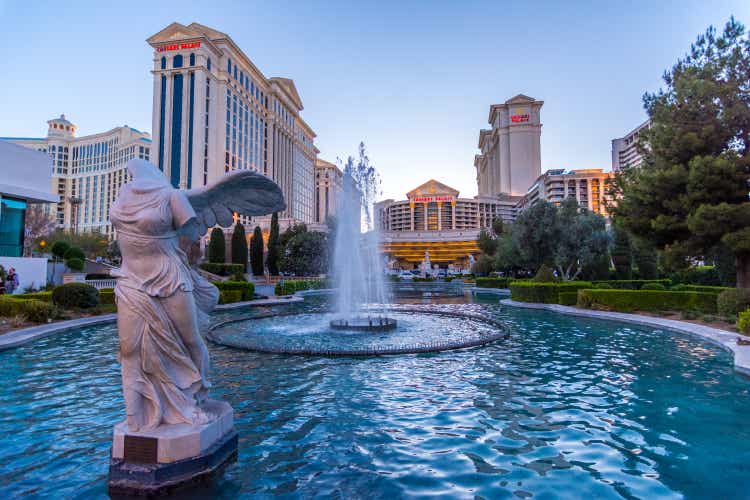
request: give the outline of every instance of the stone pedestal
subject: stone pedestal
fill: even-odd
[[[186,424],[163,425],[152,431],[130,432],[124,420],[114,427],[112,452],[109,474],[109,491],[111,495],[162,495],[188,485],[207,481],[221,472],[226,465],[235,461],[237,456],[237,435],[233,423],[233,410],[227,402],[208,400],[202,406],[205,411],[216,417],[208,423],[194,426]]]

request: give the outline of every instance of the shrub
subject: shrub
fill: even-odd
[[[733,287],[714,286],[704,285],[676,285],[679,286],[684,287],[683,291],[693,291],[711,293],[719,294],[727,290],[733,290]],[[673,290],[676,287],[672,287]]]
[[[624,312],[636,310],[647,311],[676,310],[676,311],[691,310],[707,313],[714,313],[717,309],[716,294],[689,291],[683,292],[648,290],[608,290],[586,289],[579,292],[577,306],[582,307],[607,309]]]
[[[577,303],[578,292],[564,291],[566,292],[558,292],[558,304],[569,306],[575,306]]]
[[[53,303],[64,308],[81,308],[83,309],[95,307],[99,304],[99,293],[97,289],[84,283],[68,283],[55,288],[52,295]]]
[[[254,284],[246,281],[225,281],[223,282],[216,282],[212,284],[219,289],[220,293],[223,292],[235,291],[240,293],[239,299],[233,302],[244,301],[248,301],[253,299],[255,289]]]
[[[614,287],[610,284],[605,282],[601,282],[597,284],[592,284],[593,287],[597,289],[614,289]]]
[[[234,228],[231,239],[231,259],[233,264],[240,264],[247,267],[248,257],[248,248],[245,230],[243,225],[239,222],[237,222]]]
[[[258,276],[263,275],[264,263],[264,245],[262,236],[262,232],[259,226],[256,226],[253,232],[250,243],[250,258],[251,268],[253,275]]]
[[[52,302],[52,292],[48,291],[40,292],[17,294],[10,295],[6,296],[15,300],[27,300],[31,299],[38,300],[46,302]]]
[[[680,283],[709,286],[718,286],[722,285],[721,277],[718,269],[713,266],[699,266],[686,269],[679,272],[674,275],[675,280],[678,280]]]
[[[278,296],[286,295],[290,295],[298,291],[311,290],[324,289],[329,287],[329,282],[326,280],[282,280],[275,286],[274,294]]]
[[[90,274],[86,274],[85,279],[88,280],[95,280],[110,279],[113,277],[109,274],[105,273],[88,273]]]
[[[552,269],[545,264],[542,264],[533,279],[533,281],[538,282],[552,282],[556,281],[554,274]]]
[[[65,261],[72,259],[76,259],[85,260],[85,254],[80,248],[76,247],[70,247],[65,252],[63,257]]]
[[[485,276],[489,274],[493,271],[494,265],[494,259],[488,255],[484,254],[477,259],[471,267],[471,272],[477,275]]]
[[[69,243],[65,241],[59,240],[54,243],[51,248],[51,253],[59,259],[63,259],[66,253],[71,247]]]
[[[667,279],[660,279],[658,280],[616,280],[594,281],[593,284],[596,288],[605,283],[610,285],[616,289],[625,289],[636,290],[641,289],[643,285],[650,283],[657,283],[661,284],[665,287],[671,286],[671,280]]]
[[[113,305],[116,303],[114,289],[108,288],[99,290],[99,304]]]
[[[79,272],[83,271],[85,264],[82,259],[74,258],[65,260],[65,264],[70,270]]]
[[[219,294],[219,304],[227,304],[234,303],[242,301],[242,291],[238,290],[221,290]]]
[[[51,303],[38,300],[28,300],[23,302],[22,313],[26,318],[29,321],[36,323],[46,323],[57,315],[56,307]]]
[[[208,259],[210,263],[224,263],[226,258],[226,245],[224,233],[220,227],[214,227],[211,232],[208,248]]]
[[[485,277],[481,277],[476,279],[476,286],[480,288],[496,288],[503,289],[508,288],[509,284],[512,280],[512,278],[503,278],[495,277],[491,278]]]
[[[642,290],[657,290],[661,291],[666,290],[665,286],[663,284],[659,283],[646,283],[639,289]]]
[[[750,289],[739,289],[731,288],[718,294],[717,299],[717,309],[719,314],[725,317],[733,317],[750,307]]]
[[[202,263],[198,266],[202,269],[210,273],[221,276],[228,276],[240,273],[244,273],[244,266],[240,264],[233,264],[215,263],[211,262],[209,263]]]
[[[12,299],[7,296],[0,296],[0,317],[12,317],[20,315],[23,305],[24,301],[20,300]]]
[[[512,281],[509,286],[511,293],[511,299],[523,302],[550,303],[559,303],[559,293],[575,293],[581,289],[589,288],[592,286],[591,282],[583,281],[575,281],[556,283],[543,283],[532,281]]]
[[[744,335],[750,335],[750,308],[739,313],[738,318],[736,325],[739,331]]]
[[[278,218],[278,213],[274,212],[271,219],[269,236],[267,254],[267,266],[269,273],[274,276],[277,276],[279,272],[279,267],[278,267],[280,255],[279,229]]]

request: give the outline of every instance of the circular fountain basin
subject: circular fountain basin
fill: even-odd
[[[329,322],[330,327],[335,330],[346,330],[372,332],[380,332],[394,330],[397,326],[397,321],[393,318],[381,316],[367,316],[365,317],[359,317],[344,319],[334,319]]]
[[[232,347],[259,352],[307,355],[340,356],[358,356],[433,352],[473,347],[504,339],[510,334],[506,324],[496,319],[477,314],[456,312],[427,307],[398,307],[387,311],[382,328],[372,330],[368,320],[366,325],[342,326],[337,322],[341,319],[332,313],[320,312],[242,317],[219,323],[211,328],[207,338],[213,342]]]

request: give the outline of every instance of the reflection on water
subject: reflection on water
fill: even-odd
[[[265,355],[211,345],[216,396],[229,400],[235,409],[240,442],[239,460],[216,485],[180,498],[271,496],[361,498],[444,496],[470,498],[543,497],[738,498],[750,491],[747,450],[750,407],[747,380],[732,373],[730,355],[701,341],[651,329],[561,316],[546,312],[502,308],[494,296],[472,304],[443,302],[446,309],[489,313],[514,325],[511,339],[484,347],[436,354],[353,358],[329,358]],[[0,355],[0,489],[4,496],[104,497],[112,424],[123,417],[115,327],[106,326],[55,336]],[[216,313],[216,321],[246,312]]]

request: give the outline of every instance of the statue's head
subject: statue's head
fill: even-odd
[[[148,188],[158,188],[170,186],[167,180],[161,171],[155,166],[146,160],[140,159],[131,159],[126,166],[128,171],[132,177],[134,186],[141,189]]]

